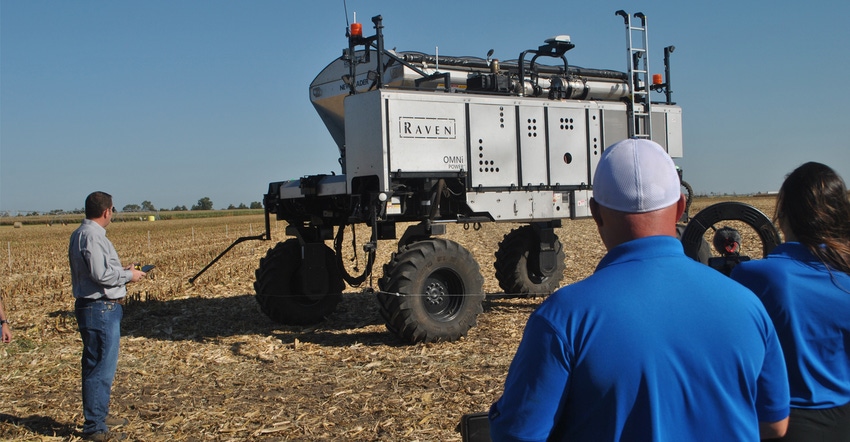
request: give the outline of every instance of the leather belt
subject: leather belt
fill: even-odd
[[[125,297],[113,299],[108,298],[104,297],[94,299],[90,298],[78,298],[75,300],[83,303],[87,303],[99,301],[116,303],[121,305],[125,305]]]

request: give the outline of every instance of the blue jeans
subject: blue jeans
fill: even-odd
[[[84,422],[83,433],[88,434],[108,431],[105,421],[108,411],[112,385],[118,362],[120,334],[120,322],[123,316],[123,309],[121,305],[113,301],[78,299],[75,303],[75,313],[83,343],[83,349],[81,361],[82,369],[82,395]]]

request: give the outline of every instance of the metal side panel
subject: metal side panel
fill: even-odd
[[[668,150],[668,145],[666,125],[667,125],[666,117],[666,113],[662,110],[657,109],[657,107],[653,107],[651,120],[652,128],[651,134],[652,136],[652,140],[661,145],[665,150]]]
[[[593,135],[596,139],[595,143],[591,146],[590,161],[590,172],[591,184],[600,157],[605,148],[617,142],[628,138],[629,136],[627,108],[625,104],[600,103],[599,108],[591,123]]]
[[[299,198],[303,198],[300,186],[300,180],[289,180],[282,183],[281,184],[278,190],[278,197],[283,200]]]
[[[591,183],[593,176],[595,172],[602,152],[604,148],[601,120],[601,111],[597,108],[590,108],[587,110],[588,142],[588,183]]]
[[[468,166],[464,101],[457,95],[426,93],[383,92],[387,107],[386,131],[389,154],[389,170],[411,173],[429,172],[448,172],[455,173],[467,170]]]
[[[589,184],[590,180],[588,173],[588,136],[586,116],[586,108],[579,107],[550,106],[548,118],[549,158],[549,166],[550,184],[574,186]]]
[[[519,222],[542,221],[556,219],[565,219],[571,217],[569,199],[564,193],[549,191],[513,191],[509,192],[471,192],[467,194],[467,203],[474,212],[481,213],[488,213],[496,222]]]
[[[526,106],[519,106],[519,126],[518,130],[520,174],[519,181],[520,185],[536,186],[549,184],[549,172],[546,159],[546,147],[547,143],[546,128],[546,106]]]
[[[570,203],[570,209],[574,218],[584,218],[591,217],[590,207],[589,202],[593,195],[593,192],[589,190],[582,190],[573,192],[573,199]]]
[[[547,153],[547,141],[545,121],[546,117],[546,108],[541,105],[534,106],[522,105],[519,109],[518,127],[516,131],[519,135],[518,139],[520,148],[521,180],[519,184],[533,186],[550,184]]]
[[[343,195],[347,194],[346,179],[346,175],[332,175],[322,177],[317,183],[315,196],[324,196]],[[289,180],[281,184],[278,194],[280,199],[290,199],[303,198],[304,196],[301,186],[301,180]]]
[[[682,123],[682,109],[679,107],[671,107],[665,108],[666,124],[667,150],[669,155],[674,158],[679,158],[683,157],[683,146]]]
[[[389,160],[383,129],[385,125],[385,105],[381,90],[347,96],[345,100],[345,173],[348,178],[349,188],[352,180],[359,177],[378,176],[380,190],[387,191],[388,183]]]
[[[629,138],[628,119],[625,105],[615,107],[607,104],[599,105],[602,112],[601,118],[602,124],[602,132],[603,136],[602,143],[603,149],[619,141]]]
[[[657,104],[652,106],[652,140],[661,145],[672,158],[681,158],[682,154],[682,108],[675,106],[668,106]]]
[[[516,107],[511,104],[498,103],[472,103],[468,105],[468,110],[471,160],[470,181],[472,187],[485,186],[497,186],[506,187],[518,184]]]
[[[654,105],[652,109],[652,139],[666,149],[670,156],[674,158],[682,157],[681,108],[676,106]]]

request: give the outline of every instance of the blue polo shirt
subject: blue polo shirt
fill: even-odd
[[[796,408],[817,409],[830,408],[850,403],[850,275],[829,268],[800,243],[790,242],[779,245],[764,259],[746,262],[734,267],[731,277],[751,289],[762,301],[775,326],[784,351],[790,384],[791,406]]]
[[[714,441],[759,440],[758,423],[780,421],[789,415],[789,394],[783,356],[775,330],[760,301],[747,289],[718,272],[685,256],[680,241],[668,236],[655,236],[627,242],[609,251],[589,278],[556,291],[531,315],[506,380],[504,394],[490,409],[491,435],[494,441],[589,440]]]

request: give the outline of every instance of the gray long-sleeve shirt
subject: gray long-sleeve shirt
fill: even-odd
[[[114,299],[123,298],[126,294],[125,284],[131,280],[133,274],[131,270],[126,270],[122,267],[118,254],[110,240],[106,236],[106,231],[103,227],[91,220],[85,218],[80,226],[71,235],[68,253],[71,271],[73,294],[75,298],[86,298],[95,299],[103,297]]]

